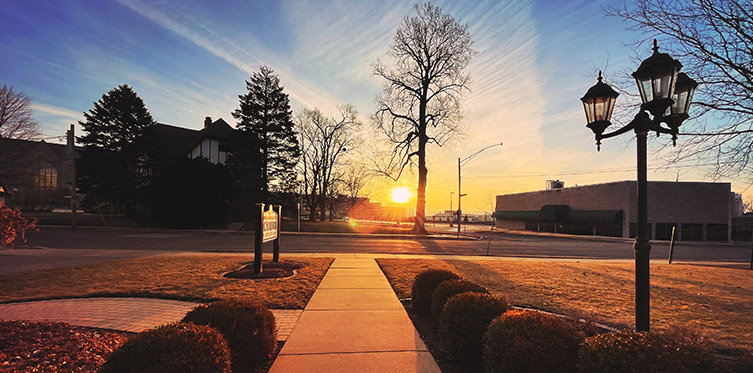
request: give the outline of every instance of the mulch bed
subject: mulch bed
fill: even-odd
[[[95,371],[104,363],[107,356],[127,340],[133,333],[74,326],[64,323],[12,321],[0,321],[0,372],[90,372]]]
[[[305,267],[306,265],[302,263],[289,261],[275,262],[268,261],[262,263],[262,273],[254,273],[254,263],[248,264],[237,270],[226,273],[223,277],[241,279],[265,279],[290,277],[294,275],[296,270]]]

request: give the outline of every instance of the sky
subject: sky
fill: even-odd
[[[375,98],[384,83],[372,74],[372,65],[378,58],[388,62],[386,51],[404,17],[415,14],[413,2],[393,0],[369,1],[232,1],[168,0],[68,1],[5,0],[0,11],[0,84],[12,85],[32,99],[34,112],[48,141],[59,142],[70,124],[78,121],[104,93],[123,83],[134,87],[156,121],[199,130],[206,115],[234,123],[231,113],[238,107],[238,95],[245,93],[245,80],[262,65],[270,66],[279,76],[295,111],[313,107],[335,116],[339,105],[352,104],[364,123],[362,134],[368,147],[377,136],[368,118],[376,109]],[[629,44],[644,36],[627,30],[622,20],[605,17],[603,7],[622,3],[613,1],[561,1],[549,0],[471,1],[448,0],[433,3],[467,26],[477,52],[467,70],[472,75],[471,91],[463,97],[463,134],[450,144],[429,150],[428,161],[427,213],[450,209],[450,197],[457,209],[457,160],[497,142],[504,145],[488,149],[462,166],[463,211],[491,211],[495,195],[544,189],[548,179],[561,179],[569,186],[635,179],[635,144],[627,134],[604,142],[597,153],[592,132],[587,127],[580,98],[594,82],[598,69],[604,70],[606,78],[637,67],[633,54],[648,58],[651,49],[647,45],[635,52]],[[712,167],[689,162],[664,168],[666,153],[650,153],[648,180],[711,181]],[[372,199],[389,205],[392,187],[416,188],[416,174],[408,172],[397,183],[378,178],[364,192]],[[753,197],[750,179],[720,179],[732,183],[732,191]],[[649,149],[658,149],[668,138],[651,139]]]

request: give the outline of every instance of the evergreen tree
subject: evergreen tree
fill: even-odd
[[[262,198],[267,198],[270,189],[281,192],[294,190],[296,175],[295,169],[300,153],[299,145],[292,118],[288,95],[284,92],[277,75],[273,74],[273,70],[266,66],[262,66],[259,72],[254,72],[250,81],[246,81],[248,93],[244,95],[239,95],[240,107],[232,114],[238,121],[237,128],[243,131],[246,140],[242,141],[242,147],[232,156],[237,160],[251,159],[256,152],[261,155],[260,168]]]
[[[78,121],[83,129],[84,135],[76,139],[83,145],[78,167],[80,180],[79,185],[87,197],[84,203],[92,206],[95,200],[100,203],[105,202],[113,205],[117,211],[125,207],[130,216],[143,211],[146,194],[145,189],[149,183],[150,167],[147,163],[150,148],[150,143],[144,133],[156,124],[141,99],[128,85],[121,85],[102,96],[88,113],[84,113],[85,121]]]

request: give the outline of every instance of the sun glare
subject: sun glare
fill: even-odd
[[[411,191],[406,187],[397,187],[393,189],[391,193],[391,197],[394,202],[400,203],[404,203],[408,201],[412,195]]]

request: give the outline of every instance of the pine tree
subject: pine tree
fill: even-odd
[[[272,69],[266,66],[262,66],[259,72],[254,72],[250,81],[246,81],[248,93],[244,95],[239,95],[240,107],[232,114],[238,121],[237,128],[244,132],[244,136],[252,136],[252,140],[243,142],[247,144],[252,143],[258,144],[258,150],[261,156],[260,166],[262,198],[267,198],[269,191],[273,190],[282,192],[294,190],[296,175],[295,169],[300,153],[299,145],[292,118],[288,95],[284,93],[278,76],[274,74]],[[237,159],[249,159],[243,153],[252,154],[257,151],[249,145],[240,148],[233,156]]]
[[[149,129],[154,126],[155,122],[141,99],[128,85],[121,85],[102,96],[88,113],[84,113],[85,121],[78,121],[85,134],[77,139],[83,146],[78,169],[81,189],[88,196],[84,202],[90,206],[96,201],[111,204],[118,210],[125,207],[130,216],[142,211],[145,200],[145,188],[149,183],[149,167],[146,163],[150,148],[150,141],[144,134]]]

